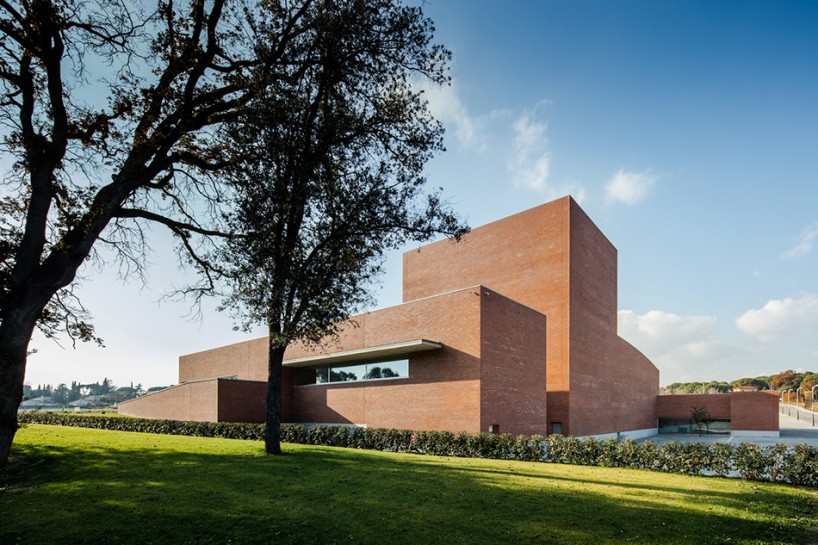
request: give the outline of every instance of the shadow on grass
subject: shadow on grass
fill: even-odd
[[[705,481],[666,476],[657,484],[650,473],[622,470],[623,481],[611,481],[611,474],[573,466],[554,466],[546,475],[533,464],[473,461],[314,447],[290,447],[283,457],[264,457],[261,447],[247,449],[247,454],[193,452],[161,448],[122,448],[84,444],[76,447],[27,445],[15,448],[17,464],[0,479],[0,543],[117,543],[269,543],[273,544],[392,543],[490,544],[503,543],[808,543],[817,541],[808,518],[815,515],[816,496],[784,487],[714,482],[714,486],[685,485]]]

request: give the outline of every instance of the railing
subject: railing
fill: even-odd
[[[816,426],[816,422],[818,414],[815,412],[801,408],[797,406],[785,404],[780,404],[781,414],[786,414],[789,416],[794,417],[798,420],[803,420],[807,422],[811,422],[811,426]]]

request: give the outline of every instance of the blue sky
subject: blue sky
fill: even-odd
[[[788,369],[818,370],[818,2],[598,2],[430,0],[423,7],[436,24],[438,39],[453,51],[451,87],[427,90],[431,107],[447,128],[447,151],[428,165],[429,186],[440,187],[458,210],[474,227],[571,193],[619,251],[619,332],[659,366],[662,384],[684,380],[734,379]],[[156,229],[149,285],[121,284],[113,270],[88,271],[82,293],[108,348],[60,349],[37,338],[32,345],[40,351],[29,359],[27,383],[113,380],[118,384],[162,385],[177,382],[177,356],[250,337],[230,330],[231,321],[208,306],[201,322],[183,321],[184,305],[156,302],[166,289],[184,283],[164,234]],[[389,254],[377,306],[400,304],[401,252]]]

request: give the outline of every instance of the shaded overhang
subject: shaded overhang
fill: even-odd
[[[406,341],[327,354],[321,354],[283,361],[283,367],[302,367],[328,365],[359,361],[369,361],[384,358],[407,355],[413,353],[434,350],[442,348],[443,344],[423,339]]]

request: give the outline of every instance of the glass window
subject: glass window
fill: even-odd
[[[409,376],[409,361],[404,359],[352,364],[329,367],[306,367],[298,369],[297,378],[297,385],[305,385],[344,382],[351,382],[371,380],[379,380],[397,378],[404,378]]]
[[[366,364],[357,364],[359,365],[354,365],[339,367],[332,367],[330,370],[330,382],[346,382],[362,380],[364,379],[366,372]]]
[[[367,364],[367,379],[382,379],[406,377],[408,376],[408,359],[373,363]]]

